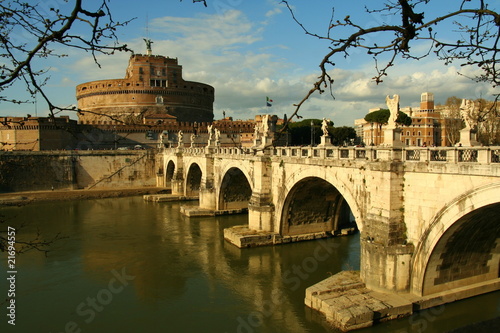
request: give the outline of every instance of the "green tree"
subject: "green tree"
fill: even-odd
[[[287,127],[291,137],[291,145],[297,146],[304,145],[311,145],[311,132],[314,136],[314,142],[317,143],[319,142],[321,134],[321,126],[322,120],[316,119],[305,119],[299,122],[288,123]],[[311,129],[311,121],[313,125]]]
[[[379,109],[381,110],[374,111],[367,114],[364,118],[364,120],[370,123],[376,123],[379,127],[381,129],[383,125],[387,124],[390,116],[390,110],[386,109]],[[413,120],[405,113],[401,111],[398,111],[398,116],[395,123],[406,126],[410,126]]]
[[[460,106],[463,100],[455,96],[447,97],[445,104],[446,109],[442,113],[441,111],[441,116],[444,120],[445,127],[446,131],[446,135],[447,145],[453,146],[460,141],[460,129],[464,128],[463,121],[461,118],[460,111]]]
[[[476,121],[477,137],[478,141],[485,145],[496,145],[500,144],[500,109],[498,101],[489,101],[481,98],[474,101],[475,108],[474,117]]]
[[[332,143],[336,145],[342,145],[345,143],[349,144],[348,143],[356,138],[356,133],[354,127],[343,126],[341,127],[333,127],[330,131],[332,138]]]

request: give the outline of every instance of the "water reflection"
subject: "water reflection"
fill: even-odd
[[[222,237],[223,228],[246,223],[247,215],[225,216],[214,218],[187,218],[179,215],[179,203],[156,204],[144,202],[141,197],[37,204],[3,209],[2,213],[10,218],[12,223],[28,222],[26,227],[19,233],[27,237],[35,235],[38,227],[45,238],[59,231],[68,237],[55,243],[48,257],[36,251],[18,257],[19,294],[15,296],[18,307],[18,319],[16,327],[19,331],[48,332],[64,332],[69,322],[85,332],[332,332],[327,323],[315,312],[304,306],[305,288],[341,270],[359,269],[359,235],[263,248],[239,249],[225,242]],[[413,317],[414,323],[406,319],[366,330],[372,332],[403,331],[418,332],[421,318]],[[451,305],[432,321],[427,320],[426,333],[431,326],[447,325],[460,310],[460,306],[451,312],[447,312]],[[121,272],[130,278],[126,284],[118,284],[116,274]],[[7,328],[6,321],[1,321],[0,328]],[[498,295],[489,302],[498,302]],[[3,255],[2,268],[6,267]],[[2,269],[2,280],[6,271]]]

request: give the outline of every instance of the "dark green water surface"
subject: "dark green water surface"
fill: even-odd
[[[334,332],[317,313],[304,306],[305,288],[342,270],[359,269],[359,235],[284,245],[240,250],[223,240],[223,228],[247,223],[247,215],[224,216],[213,218],[187,218],[179,214],[180,203],[147,203],[140,197],[31,204],[23,207],[1,207],[4,224],[16,227],[18,241],[35,238],[38,229],[43,239],[60,232],[65,238],[56,242],[47,256],[34,250],[16,257],[16,326],[9,325],[7,315],[7,255],[1,252],[0,332],[239,332]],[[444,332],[470,323],[495,317],[500,314],[500,293],[497,292],[429,310],[408,318],[381,324],[358,332]]]

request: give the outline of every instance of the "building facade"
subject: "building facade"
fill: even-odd
[[[447,133],[450,129],[450,125],[456,127],[455,123],[461,119],[450,119],[447,115],[445,107],[436,108],[434,101],[434,95],[429,92],[421,93],[420,108],[412,108],[410,107],[400,108],[400,111],[405,113],[412,118],[412,123],[408,126],[402,126],[401,139],[406,146],[448,146],[453,144],[449,139]],[[366,145],[380,145],[384,143],[384,133],[385,125],[376,123],[371,123],[367,122],[363,119],[357,119],[355,122],[355,127],[358,135]],[[369,113],[380,110],[380,108],[369,109]]]
[[[76,120],[72,120],[68,116],[54,117],[32,117],[29,115],[26,117],[0,117],[0,150],[7,150],[5,151],[18,150],[36,151],[45,150],[60,150],[69,147],[73,147],[77,139],[74,134],[77,132],[78,125]]]

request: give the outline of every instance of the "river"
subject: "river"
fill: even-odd
[[[39,231],[43,240],[59,233],[63,238],[53,243],[47,256],[36,250],[16,256],[15,307],[15,326],[8,324],[7,308],[7,254],[2,252],[0,300],[2,304],[0,328],[1,332],[200,332],[273,332],[334,332],[320,316],[303,305],[306,287],[342,270],[359,269],[359,235],[269,247],[239,249],[223,240],[223,228],[247,223],[247,215],[239,215],[204,218],[188,218],[179,214],[179,206],[197,203],[152,203],[143,201],[142,197],[35,203],[21,207],[1,207],[4,223],[17,229],[16,240],[34,239]],[[357,332],[444,332],[470,323],[495,317],[500,314],[500,291],[428,310],[413,316],[381,324]]]

